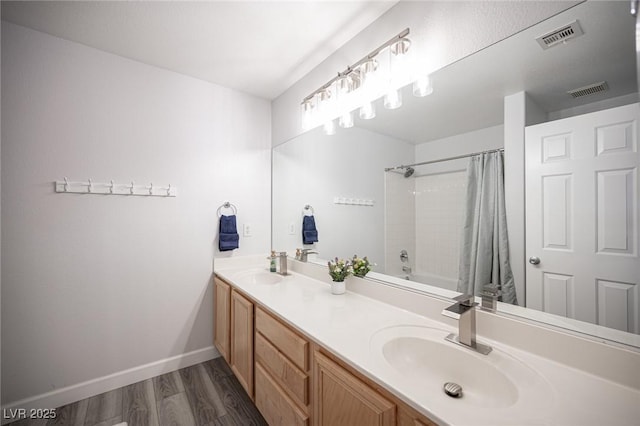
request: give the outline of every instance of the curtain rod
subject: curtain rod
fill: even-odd
[[[504,148],[495,149],[491,150],[477,152],[458,156],[428,161],[406,165],[397,166],[395,167],[385,168],[385,172],[390,171],[401,169],[405,169],[409,167],[419,166],[424,165],[446,161],[460,159],[473,156],[475,155],[488,153],[499,152],[504,151]]]

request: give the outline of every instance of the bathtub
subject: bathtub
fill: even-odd
[[[420,272],[418,272],[407,274],[396,275],[396,277],[424,284],[428,284],[437,287],[453,291],[456,291],[457,287],[457,279],[447,277],[443,277],[438,275],[428,273]]]

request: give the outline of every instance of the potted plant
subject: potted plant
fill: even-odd
[[[348,260],[338,259],[336,256],[335,260],[331,260],[328,262],[329,272],[330,277],[331,275],[332,281],[331,290],[332,294],[343,294],[346,290],[344,281],[347,277],[353,273],[352,266]]]
[[[366,276],[366,275],[371,269],[372,264],[371,264],[366,256],[363,258],[358,258],[357,255],[354,255],[351,263],[353,271],[353,275],[361,278]]]

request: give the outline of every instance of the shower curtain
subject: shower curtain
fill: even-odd
[[[501,291],[500,301],[517,304],[516,294],[512,271],[509,262],[509,251],[504,198],[503,152],[499,151],[479,154],[471,157],[467,171],[467,182],[466,205],[459,265],[458,291],[466,294],[480,295],[484,286],[491,283]]]

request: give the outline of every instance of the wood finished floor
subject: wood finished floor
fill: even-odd
[[[130,426],[190,426],[267,425],[267,424],[222,357],[159,376],[64,406],[56,409],[57,419],[47,420],[26,419],[10,423],[10,426],[111,426],[125,421]]]

